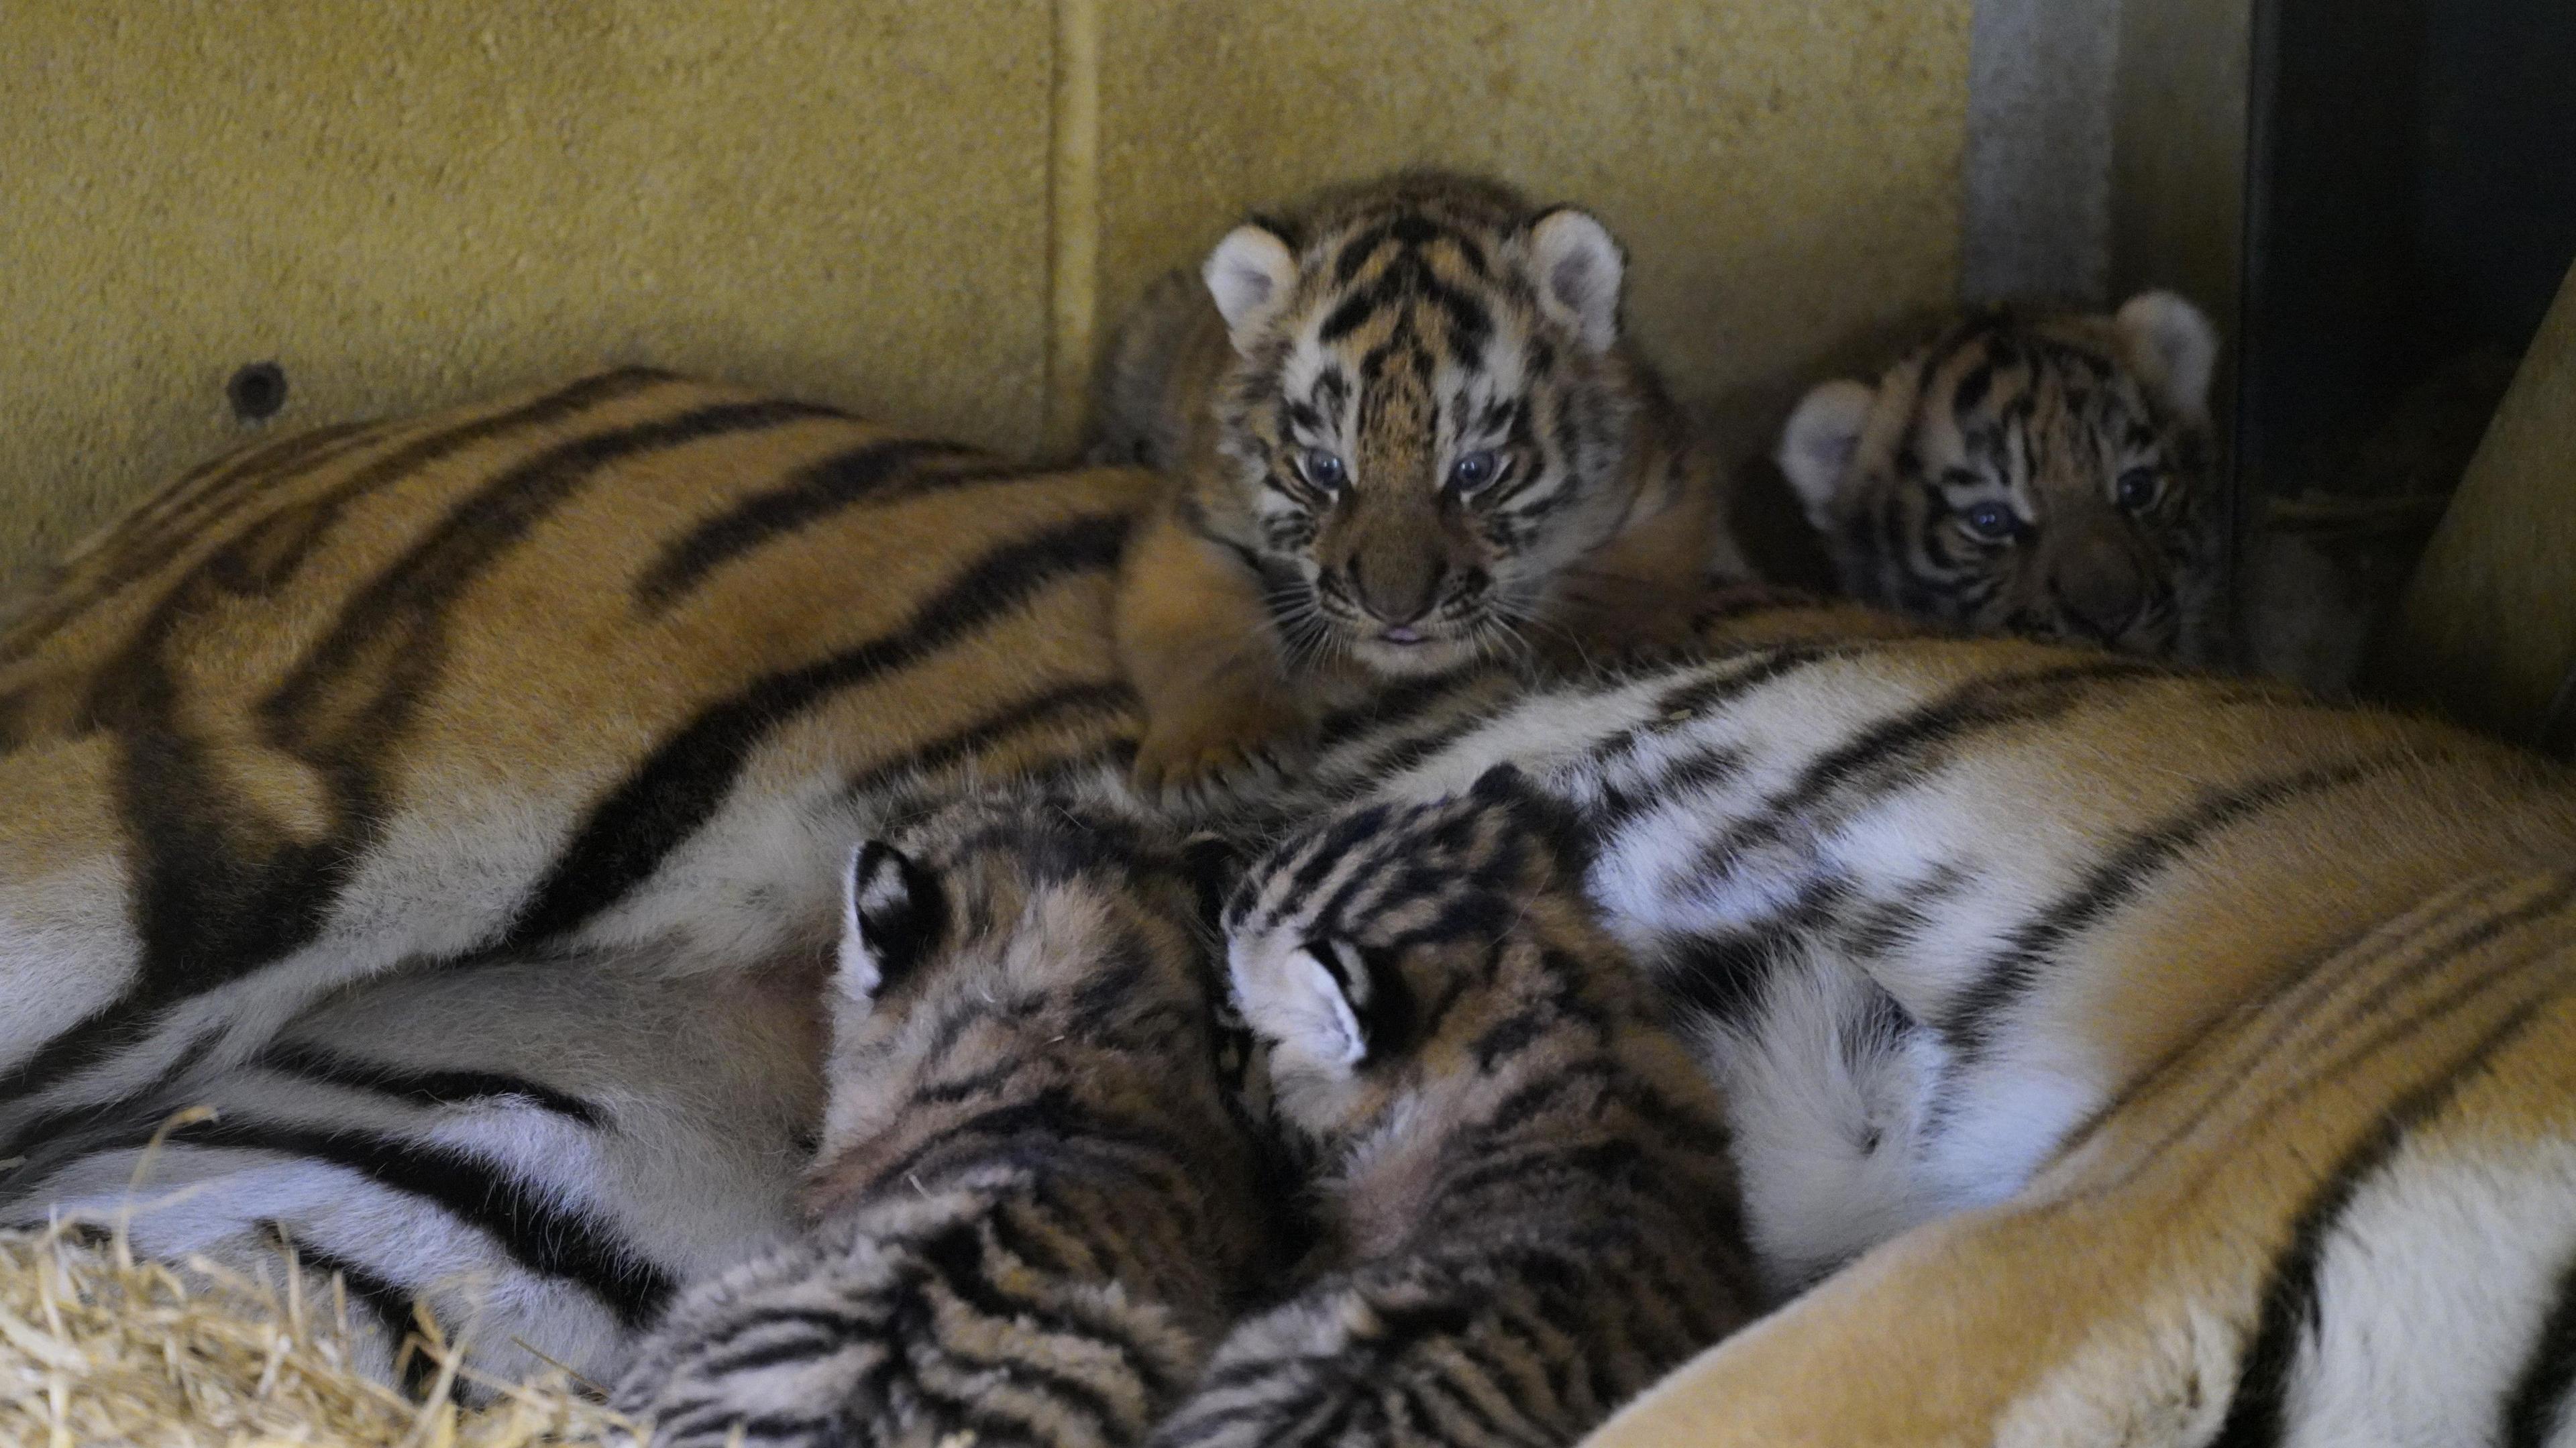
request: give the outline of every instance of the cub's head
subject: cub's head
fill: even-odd
[[[2146,293],[2108,317],[1975,316],[1889,370],[1875,389],[1853,381],[1829,382],[1807,395],[1789,420],[1777,457],[1851,593],[1865,601],[1972,631],[2087,641],[2142,655],[2204,660],[2215,650],[2222,522],[2212,463],[2207,404],[2218,339],[2200,311],[2170,293]]]
[[[1371,803],[1347,809],[1291,836],[1252,866],[1223,913],[1228,971],[1237,1007],[1266,1048],[1279,1118],[1326,1150],[1353,1139],[1427,1082],[1487,1071],[1553,1028],[1556,1009],[1593,988],[1581,971],[1606,953],[1581,892],[1587,854],[1576,827],[1508,765],[1487,773],[1467,794],[1425,804]]]
[[[1214,912],[1237,874],[1231,850],[1212,840],[1184,840],[1113,805],[1036,790],[975,797],[940,809],[893,836],[863,842],[848,860],[832,1005],[834,1023],[825,1158],[892,1125],[909,1083],[935,1076],[984,1079],[995,1093],[1038,1090],[1051,1077],[1098,1083],[1111,1053],[1155,1047],[1175,1053],[1168,1085],[1181,1093],[1198,1071],[1225,1072],[1218,1020],[1223,991],[1213,957]]]
[[[1293,652],[1346,653],[1383,674],[1429,673],[1504,646],[1514,625],[1537,613],[1561,570],[1609,536],[1624,512],[1629,421],[1640,380],[1619,344],[1623,254],[1599,221],[1576,209],[1534,209],[1500,186],[1437,174],[1408,174],[1320,203],[1295,223],[1238,226],[1208,256],[1202,272],[1233,346],[1232,366],[1216,397],[1228,528],[1263,573],[1282,635]]]

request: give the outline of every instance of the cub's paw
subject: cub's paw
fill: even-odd
[[[1278,785],[1306,758],[1310,749],[1310,727],[1303,713],[1278,692],[1249,691],[1209,693],[1152,713],[1134,762],[1133,777],[1139,790],[1170,805],[1189,805]]]

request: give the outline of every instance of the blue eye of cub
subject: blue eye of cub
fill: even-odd
[[[2152,468],[2136,467],[2123,472],[2115,482],[2115,496],[2120,506],[2134,510],[2147,508],[2157,501],[2159,494],[2159,476]]]
[[[1471,493],[1489,486],[1499,479],[1504,469],[1504,461],[1495,451],[1479,450],[1461,455],[1453,461],[1449,473],[1449,484],[1462,493]]]
[[[1308,483],[1328,491],[1338,491],[1347,481],[1346,467],[1342,460],[1331,451],[1320,448],[1307,448],[1297,456],[1297,470]]]
[[[1999,501],[1986,501],[1975,504],[1964,511],[1962,521],[1971,532],[1985,538],[1999,540],[2012,536],[2017,529],[2018,519],[2009,505]]]

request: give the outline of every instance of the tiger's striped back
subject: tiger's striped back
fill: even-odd
[[[616,1393],[621,1409],[651,1418],[665,1448],[702,1444],[939,1445],[955,1437],[1078,1448],[1136,1442],[1186,1387],[1270,1254],[1254,1144],[1226,1091],[1212,970],[1187,860],[1172,842],[1122,814],[1067,798],[982,798],[955,806],[853,859],[824,1143],[806,1198],[822,1222],[809,1237],[692,1295],[666,1321]]]
[[[1246,1021],[1266,1040],[1282,1118],[1311,1139],[1324,1165],[1325,1215],[1338,1232],[1338,1268],[1229,1336],[1196,1394],[1156,1435],[1157,1448],[1254,1448],[1258,1445],[1567,1444],[1673,1366],[1746,1321],[1755,1305],[1720,1103],[1677,1038],[1662,1027],[1644,979],[1591,919],[1580,839],[1513,771],[1485,777],[1467,797],[1414,806],[1361,805],[1294,834],[1249,874],[1226,913],[1231,974]]]
[[[2576,956],[2576,871],[2475,873],[2389,920],[2365,923],[2108,1095],[2024,1190],[1993,1209],[1947,1218],[1897,1238],[1675,1378],[1594,1439],[1605,1448],[1689,1441],[1715,1444],[1992,1442],[2004,1445],[2131,1442],[2178,1445],[2564,1444],[2576,1430]],[[1861,1374],[1884,1390],[1858,1396],[1833,1391]]]
[[[2544,759],[2442,725],[2109,655],[2009,641],[1841,636],[1831,629],[1693,664],[1541,689],[1405,741],[1355,730],[1351,750],[1395,764],[1376,786],[1391,801],[1444,799],[1501,763],[1516,764],[1593,842],[1586,894],[1665,992],[1725,1090],[1754,1247],[1772,1287],[1807,1291],[1604,1426],[1601,1444],[2563,1442],[2576,1373],[2568,1049],[2576,1021],[2576,779]]]
[[[644,372],[616,372],[500,403],[269,442],[183,478],[78,553],[0,642],[0,784],[14,804],[0,824],[0,981],[16,1004],[0,1023],[0,1136],[29,1140],[76,1112],[135,1093],[200,1053],[238,1060],[304,999],[405,959],[540,947],[665,943],[692,970],[736,967],[828,941],[834,885],[818,861],[858,835],[895,781],[1017,775],[1122,753],[1133,709],[1108,644],[1109,571],[1151,481],[1137,472],[1033,472],[942,442],[892,434],[822,408]]]

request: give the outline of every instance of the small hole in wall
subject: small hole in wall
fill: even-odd
[[[288,395],[288,382],[282,368],[272,360],[244,365],[235,372],[226,384],[226,392],[232,412],[238,421],[248,424],[265,422],[281,410]]]

